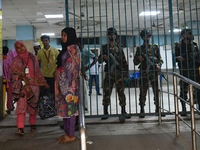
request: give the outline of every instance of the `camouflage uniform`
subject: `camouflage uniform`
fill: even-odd
[[[162,63],[163,65],[163,61],[160,55],[159,49],[157,45],[156,44],[153,46],[149,44],[148,48],[146,48],[145,44],[141,45],[143,46],[137,47],[136,52],[134,56],[134,60],[133,61],[135,65],[139,65],[140,73],[141,73],[140,84],[140,90],[139,101],[139,105],[143,107],[145,106],[147,90],[148,90],[149,82],[150,80],[154,95],[154,103],[156,106],[156,112],[158,112],[158,100],[159,96],[158,89],[158,72],[156,69],[156,65],[161,66]],[[154,66],[150,65],[150,64],[147,59],[144,58],[147,57],[153,62]],[[138,58],[138,56],[142,56],[144,59],[144,61],[140,61]]]
[[[196,42],[191,42],[188,44],[184,43],[183,39],[180,43],[175,43],[175,48],[176,62],[178,62],[178,65],[180,74],[198,83],[200,83],[200,77],[199,73],[200,59],[198,47]],[[180,81],[180,97],[186,100],[188,99],[188,95],[187,97],[188,91],[188,87],[189,87],[188,83],[186,83],[182,81]],[[195,88],[193,95],[194,93],[194,99],[196,99],[196,101],[198,97],[198,102],[200,105],[200,91],[196,89]],[[186,110],[185,102],[181,101],[183,111],[187,111]],[[176,58],[179,56],[185,58],[185,61],[180,61]]]
[[[104,61],[106,64],[104,70],[105,74],[104,83],[103,94],[104,92],[103,105],[105,106],[109,106],[110,104],[110,98],[112,91],[114,83],[115,83],[117,92],[119,97],[119,105],[121,106],[125,106],[126,104],[126,98],[124,92],[124,87],[125,85],[124,78],[128,76],[128,65],[122,48],[116,43],[112,47],[110,44],[106,44],[102,46],[101,53],[99,57],[99,62],[101,63]],[[103,59],[103,55],[105,55],[109,56],[110,54],[110,53],[114,56],[116,60],[119,64],[119,66],[118,67],[114,61],[113,61],[111,57],[110,56],[108,60],[105,60]]]

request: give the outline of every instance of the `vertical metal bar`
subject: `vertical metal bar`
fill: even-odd
[[[173,66],[173,72],[176,72],[176,67],[175,69],[176,63],[175,58],[174,43],[174,35],[173,28],[174,30],[173,17],[173,13],[172,4],[172,0],[168,0],[169,12],[170,27],[170,29],[171,33],[170,31],[171,43],[172,52]]]
[[[162,120],[161,115],[161,93],[159,88],[158,90],[158,104],[157,104],[159,109],[158,110],[158,124],[160,125],[162,122],[161,118]],[[158,78],[158,83],[159,83],[158,87],[160,87],[162,81],[160,79],[160,75],[156,78]]]
[[[65,0],[65,7],[66,15],[65,13],[66,17],[66,27],[69,27],[69,13],[68,9],[69,11],[68,0]]]
[[[80,144],[81,150],[86,150],[86,142],[85,127],[85,123],[84,108],[85,108],[84,105],[85,107],[84,100],[84,94],[83,89],[84,91],[83,87],[84,89],[84,79],[83,74],[80,78],[80,92],[79,107],[79,121],[80,127],[79,131],[80,137]],[[85,71],[84,70],[83,66],[82,68],[82,63],[80,64],[81,72]]]
[[[189,91],[190,101],[190,108],[191,122],[191,127],[192,141],[192,150],[197,150],[197,145],[196,136],[195,127],[195,123],[194,108],[194,104],[193,91],[193,87],[190,83],[189,87]]]
[[[139,24],[140,20],[140,17],[139,17],[138,18],[138,24],[137,22],[138,30],[138,36],[140,32],[140,22]],[[137,12],[138,16],[139,16],[139,3],[138,0],[137,1]],[[135,97],[136,101],[135,105],[136,104],[136,107],[137,105],[138,104],[137,101],[137,94]],[[139,47],[141,44],[141,39],[139,39]],[[138,113],[138,111],[137,107],[136,108],[136,113]],[[142,81],[141,79],[141,83],[140,83],[142,87],[142,85],[143,79]],[[135,93],[138,93],[136,91],[136,87],[135,89]],[[140,50],[141,52],[141,47]],[[135,84],[136,86],[136,81]],[[142,74],[141,77],[142,78]],[[135,70],[134,69],[134,71],[135,71]],[[139,78],[139,80],[140,80],[140,79]],[[140,85],[139,85],[139,86],[140,86]]]
[[[175,121],[176,135],[180,135],[180,129],[179,118],[178,114],[179,116],[178,111],[178,97],[177,82],[177,77],[175,76],[173,76],[173,82],[174,94],[174,98],[175,112]]]
[[[132,41],[134,41],[133,46],[133,51],[134,49],[135,44],[136,46],[135,41],[136,37],[134,35],[134,23],[135,19],[134,21],[133,10],[133,6],[132,2],[133,4],[132,0],[130,0],[130,12],[131,10],[130,16],[132,31],[131,29],[132,33],[131,32],[132,36]],[[137,114],[137,106],[138,108],[137,101],[137,95],[136,88],[134,88],[135,102],[136,112]],[[134,64],[134,73],[135,71],[136,66]],[[130,113],[131,111],[132,106],[130,104]],[[134,80],[134,83],[136,83],[136,80]],[[131,98],[130,94],[129,95],[130,99],[131,99]],[[130,89],[129,88],[129,92],[130,93]],[[131,83],[130,81],[129,84]],[[137,3],[136,1],[135,3]]]
[[[127,30],[127,23],[125,24],[126,28],[125,31],[126,37],[125,35],[126,39],[125,42],[126,40],[125,46],[126,44],[125,48],[126,52],[123,53],[126,54],[127,58],[127,63],[129,67],[129,62],[128,51],[128,47],[130,47],[128,44],[128,38],[129,36]],[[125,22],[129,22],[127,20],[127,10],[126,3],[127,5],[126,0],[124,0],[124,9],[125,17],[124,15],[125,19]],[[131,107],[130,96],[130,91],[128,92],[129,96],[129,103],[128,101],[129,105],[129,112],[132,112],[130,111],[131,109],[130,105]],[[125,90],[126,84],[127,83],[123,82],[124,90],[124,92],[125,94]],[[124,79],[124,74],[126,74],[124,71],[123,74],[122,79]],[[121,58],[121,64],[123,60]],[[128,76],[129,74],[129,69],[128,71]],[[127,94],[126,96],[126,101],[127,99]],[[131,90],[128,88],[127,88],[127,89]],[[122,49],[123,51],[123,48]]]
[[[164,31],[163,34],[164,34],[163,36],[164,40],[163,38],[164,41],[162,42],[166,43],[163,45],[164,50],[165,48],[164,54],[165,52],[165,57],[166,63],[163,65],[167,66],[164,68],[166,68],[166,72],[168,72],[168,65],[167,60],[168,60],[167,58],[168,54],[166,50],[167,49],[167,45],[166,47],[167,43],[168,45],[167,40],[166,27],[167,27],[165,19],[166,19],[165,16],[166,12],[164,10],[166,3],[167,3],[166,0],[164,0],[166,1],[162,0],[162,4],[163,14],[162,13],[163,20],[162,18]],[[167,97],[168,95],[168,104],[169,112],[171,111],[170,104],[170,95],[168,92]],[[167,91],[169,92],[169,82],[167,82]],[[164,102],[162,106],[163,108],[164,110],[166,106],[165,107]],[[166,76],[168,81],[169,81],[168,76],[167,74]],[[163,103],[163,98],[162,101]]]

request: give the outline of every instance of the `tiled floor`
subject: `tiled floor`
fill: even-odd
[[[176,136],[175,131],[175,125],[173,120],[171,116],[166,116],[161,125],[157,124],[156,117],[152,116],[146,117],[146,119],[142,121],[135,116],[128,120],[123,124],[118,123],[117,118],[110,118],[106,122],[99,119],[86,119],[86,122],[87,150],[153,150],[192,150],[192,145],[190,129],[184,124],[180,121],[180,128],[181,134],[178,136]],[[53,150],[57,149],[62,150],[63,149],[77,150],[81,149],[79,141],[79,132],[76,132],[77,139],[74,143],[62,144],[58,144],[55,139],[64,133],[63,130],[58,127],[57,123],[60,119],[56,117],[51,118],[44,120],[40,120],[40,118],[37,118],[37,129],[38,129],[36,133],[31,133],[28,124],[25,128],[25,135],[22,137],[18,137],[15,133],[16,129],[15,124],[15,115],[9,115],[6,119],[0,122],[0,150],[29,150],[27,149],[35,150]],[[200,149],[200,139],[197,135],[197,148]],[[197,131],[200,131],[200,126],[197,125]],[[197,120],[196,123],[200,125],[200,120]]]
[[[98,117],[96,118],[92,118],[91,115],[102,114],[102,96],[96,96],[94,92],[91,97],[90,110],[85,114],[87,115],[86,122],[87,150],[192,150],[192,140],[191,135],[190,128],[181,121],[180,124],[180,128],[181,134],[176,137],[174,115],[168,115],[162,118],[162,124],[158,125],[158,117],[151,115],[144,117],[146,118],[141,119],[136,115],[132,115],[131,119],[127,119],[124,124],[120,124],[118,118],[113,116],[106,120],[102,120]],[[38,129],[36,133],[30,133],[30,128],[28,125],[28,116],[26,122],[25,133],[24,137],[19,137],[15,135],[16,127],[16,116],[12,113],[11,115],[7,115],[5,119],[0,122],[0,150],[53,150],[57,149],[62,150],[63,149],[77,150],[81,149],[79,139],[79,132],[76,132],[77,139],[74,143],[62,144],[56,143],[56,138],[61,135],[64,134],[63,130],[59,128],[58,122],[62,118],[54,117],[48,119],[42,120],[38,117],[37,120],[37,129]],[[128,102],[127,110],[133,114],[137,112],[136,108],[138,96],[138,88],[134,88],[130,89],[126,89],[126,93]],[[171,110],[173,110],[173,96],[165,95],[163,97],[163,103],[165,107],[170,107]],[[111,112],[114,114],[116,110],[121,111],[114,107],[118,105],[118,101],[116,101],[115,93],[113,91],[112,100],[116,105],[112,106]],[[152,99],[147,104],[146,108],[147,112],[153,112],[154,108],[153,101]],[[196,128],[199,133],[200,131],[200,115],[196,115]],[[200,149],[200,140],[199,136],[196,136],[197,140],[197,149]],[[190,114],[185,118],[189,125],[190,123]],[[172,88],[168,89],[172,91]],[[99,108],[96,111],[95,108]],[[151,91],[149,94],[152,95]]]

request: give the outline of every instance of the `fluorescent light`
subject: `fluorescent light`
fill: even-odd
[[[54,33],[43,33],[40,35],[45,35],[54,36],[56,34]]]
[[[45,15],[46,18],[63,18],[63,14],[55,14],[53,15]]]
[[[154,16],[160,13],[160,11],[146,11],[142,12],[138,15],[141,16],[151,16],[149,15]]]
[[[181,32],[181,29],[173,29],[173,32]],[[168,31],[171,32],[171,30]]]

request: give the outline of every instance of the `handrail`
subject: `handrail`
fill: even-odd
[[[200,84],[197,83],[192,80],[185,77],[175,72],[160,72],[161,75],[166,75],[164,74],[168,75],[172,75],[177,77],[189,84],[191,84],[195,87],[199,89],[200,89]]]
[[[177,84],[177,78],[178,78],[185,82],[189,84],[189,89],[190,103],[186,103],[190,105],[191,124],[191,128],[192,142],[192,150],[197,150],[197,149],[196,132],[194,112],[194,108],[193,93],[193,87],[200,89],[200,84],[197,83],[192,80],[185,77],[177,73],[173,72],[160,72],[161,75],[173,75],[173,79],[174,93],[175,112],[175,117],[176,131],[176,135],[179,135],[180,133],[179,121],[178,106],[178,101]],[[160,117],[161,119],[161,114],[159,112],[159,119]],[[160,102],[159,104],[159,109],[160,107]],[[161,112],[161,110],[158,111]],[[160,123],[160,119],[159,120]]]

